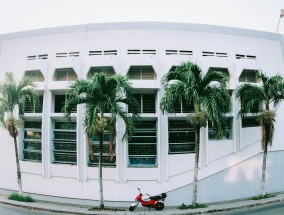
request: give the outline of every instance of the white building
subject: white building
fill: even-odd
[[[45,29],[0,35],[0,80],[3,81],[4,73],[12,70],[18,78],[31,74],[36,78],[41,104],[38,108],[27,107],[25,115],[25,123],[18,138],[23,186],[23,191],[34,195],[40,199],[47,199],[52,201],[75,202],[82,204],[90,204],[89,200],[99,200],[98,168],[95,161],[90,163],[88,152],[86,136],[83,131],[82,121],[83,107],[78,106],[72,115],[73,126],[68,128],[64,124],[61,108],[66,98],[65,93],[70,81],[80,78],[86,78],[90,73],[97,72],[115,73],[130,76],[137,98],[141,101],[142,123],[131,141],[121,141],[124,128],[122,123],[119,119],[117,123],[118,132],[115,149],[115,160],[111,162],[107,159],[107,147],[105,153],[105,166],[103,172],[104,196],[106,205],[126,205],[135,198],[139,186],[145,193],[158,194],[165,191],[169,194],[165,205],[178,205],[191,202],[194,158],[194,137],[193,132],[184,121],[187,113],[192,109],[181,104],[177,104],[176,115],[163,114],[159,108],[159,103],[163,94],[160,81],[163,75],[181,62],[189,60],[199,65],[205,74],[209,69],[218,69],[230,74],[230,89],[234,90],[241,82],[256,82],[255,71],[262,70],[268,75],[283,74],[284,70],[283,58],[284,42],[282,35],[271,33],[240,29],[201,25],[169,23],[107,23]],[[260,191],[262,156],[260,140],[261,131],[253,115],[242,121],[237,115],[239,106],[232,93],[233,111],[227,116],[230,126],[225,140],[214,140],[214,128],[203,128],[201,134],[201,143],[198,191],[198,202],[203,203],[236,199],[258,195]],[[275,139],[273,145],[269,150],[268,156],[266,188],[268,193],[273,192],[284,191],[284,147],[282,130],[284,125],[284,108],[282,104],[278,110]],[[6,130],[1,128],[0,155],[0,192],[7,193],[11,190],[17,190],[16,169],[13,141]]]

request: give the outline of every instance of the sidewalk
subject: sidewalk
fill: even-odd
[[[146,214],[165,215],[171,215],[194,214],[207,213],[219,211],[226,211],[239,208],[251,207],[255,206],[284,201],[284,193],[280,193],[282,194],[278,194],[274,197],[258,200],[242,200],[230,202],[226,202],[211,204],[209,204],[207,208],[191,209],[182,210],[172,207],[166,207],[161,211],[157,211],[153,209],[149,210],[148,208],[139,207],[133,212],[128,211],[128,208],[124,208],[126,211],[113,211],[109,210],[99,211],[89,211],[88,207],[84,206],[67,204],[62,204],[50,202],[38,201],[32,203],[28,203],[9,200],[8,201],[7,196],[0,195],[0,203],[8,204],[10,205],[28,208],[31,209],[47,211],[61,213],[79,214],[83,214],[112,215],[142,215]]]

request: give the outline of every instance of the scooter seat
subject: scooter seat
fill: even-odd
[[[166,193],[162,193],[162,194],[155,196],[150,196],[149,198],[152,200],[158,200],[163,199],[167,197],[167,194]]]
[[[162,199],[162,196],[160,195],[156,195],[158,196],[150,196],[149,198],[152,200],[158,200]]]

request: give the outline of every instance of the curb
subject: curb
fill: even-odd
[[[284,201],[284,195],[282,194],[275,197],[265,199],[255,200],[245,200],[232,202],[211,204],[207,208],[187,209],[183,210],[175,208],[166,208],[162,211],[156,211],[150,210],[150,211],[146,208],[139,207],[137,211],[131,212],[126,209],[126,211],[113,211],[109,210],[99,211],[89,211],[87,207],[83,207],[79,205],[75,205],[61,204],[41,201],[28,203],[26,202],[19,202],[7,199],[7,196],[0,196],[0,203],[13,206],[34,210],[50,212],[55,213],[61,213],[81,215],[112,215],[110,214],[117,215],[136,215],[141,214],[172,215],[199,214],[206,213],[211,213],[218,212],[235,210],[237,209],[250,208]]]

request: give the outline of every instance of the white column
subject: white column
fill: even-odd
[[[46,177],[51,177],[51,171],[50,167],[51,163],[51,158],[52,144],[51,144],[53,140],[53,132],[51,123],[52,123],[50,116],[51,111],[52,107],[52,92],[48,90],[45,90],[44,98],[42,124],[42,154],[43,172],[43,176]]]

